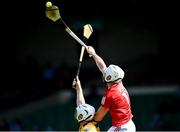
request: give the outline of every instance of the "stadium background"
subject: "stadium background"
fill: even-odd
[[[97,51],[103,58],[107,64],[115,63],[121,66],[126,72],[124,83],[130,93],[132,104],[132,109],[137,130],[180,130],[179,123],[180,111],[178,107],[179,101],[179,54],[177,30],[178,23],[177,18],[177,10],[176,3],[168,2],[140,0],[112,1],[86,1],[78,0],[74,1],[70,0],[51,1],[60,7],[61,15],[75,33],[81,38],[83,25],[89,23],[93,26],[94,32],[88,43],[93,45]],[[71,38],[65,31],[61,24],[52,22],[45,17],[45,0],[30,0],[26,1],[19,0],[15,1],[3,1],[1,10],[1,43],[0,54],[1,58],[0,93],[0,122],[1,130],[49,130],[70,131],[78,129],[78,125],[74,119],[75,97],[71,84],[77,68],[80,45]],[[92,59],[88,58],[87,53],[84,58],[80,76],[85,94],[86,101],[98,108],[104,88],[101,75]],[[107,130],[111,124],[109,114],[105,119],[99,124],[102,130]]]

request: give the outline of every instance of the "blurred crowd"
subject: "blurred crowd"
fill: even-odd
[[[72,87],[72,81],[76,75],[77,66],[71,66],[64,62],[60,63],[59,65],[55,65],[50,61],[44,64],[39,63],[35,58],[31,57],[27,57],[26,62],[18,62],[12,66],[10,66],[8,72],[7,70],[3,71],[4,73],[3,79],[0,80],[1,81],[0,85],[1,89],[0,98],[0,112],[3,112],[12,108],[26,104],[29,102],[44,98],[53,93],[60,90],[71,89]],[[153,76],[152,72],[153,68],[155,68],[153,64],[154,60],[148,58],[148,63],[144,63],[142,64],[147,65],[146,69],[141,69],[142,73],[139,73],[139,70],[135,71],[136,70],[131,69],[132,65],[138,69],[140,64],[146,59],[141,58],[140,60],[135,62],[135,63],[123,65],[123,69],[124,68],[128,76],[127,80],[124,80],[127,87],[131,85],[155,84],[163,81],[160,80],[161,76]],[[147,126],[147,130],[167,130],[171,129],[175,130],[177,127],[174,128],[173,122],[176,121],[170,119],[177,119],[172,117],[172,115],[179,116],[180,110],[174,106],[178,106],[179,102],[175,101],[172,106],[172,101],[168,102],[162,102],[157,111],[149,122],[149,126]],[[90,87],[92,88],[90,94],[87,99],[91,97],[91,94],[96,97],[97,93],[96,89],[97,85],[97,79],[100,83],[102,78],[101,74],[97,68],[89,69],[84,70],[82,67],[81,71],[80,78],[83,84],[91,83]],[[24,130],[23,126],[20,120],[16,119],[11,121],[1,120],[0,123],[0,130]],[[170,84],[178,81],[173,78],[168,78],[162,83]],[[49,126],[47,126],[47,130],[45,127],[44,131],[49,130],[54,130]],[[36,125],[31,129],[37,130],[39,129]],[[140,61],[141,63],[136,63]],[[165,74],[163,72],[162,76]],[[162,80],[166,78],[165,76]],[[147,82],[148,79],[149,84]],[[166,116],[171,115],[168,117]]]
[[[16,119],[8,121],[4,120],[0,121],[0,131],[25,131],[26,129],[23,124],[21,120],[17,118]],[[47,126],[44,128],[43,129],[34,124],[34,126],[32,126],[31,130],[34,131],[53,131],[53,128],[51,126]]]
[[[75,76],[78,64],[74,66],[70,65],[65,62],[60,63],[55,65],[50,61],[43,64],[39,62],[34,58],[32,56],[28,56],[24,62],[20,61],[16,61],[16,63],[10,66],[5,70],[1,69],[2,71],[0,82],[0,87],[2,88],[0,93],[0,97],[1,101],[0,111],[6,110],[15,106],[21,105],[30,101],[39,99],[45,97],[50,94],[63,89],[71,89],[71,85],[72,81]],[[124,80],[126,86],[134,85],[138,86],[142,85],[165,84],[174,84],[178,83],[178,79],[174,76],[164,76],[165,72],[164,71],[165,69],[160,67],[156,67],[156,61],[152,55],[147,55],[131,63],[123,64],[121,65],[128,77],[125,77]],[[87,84],[94,81],[93,85],[97,85],[97,79],[100,83],[102,81],[102,77],[100,72],[98,71],[97,67],[91,68],[87,66],[85,69],[81,68],[80,78],[82,83]]]
[[[9,109],[29,103],[29,102],[38,100],[48,96],[58,91],[72,88],[72,81],[75,76],[78,64],[75,66],[71,66],[64,62],[60,63],[59,65],[55,65],[51,62],[50,61],[45,63],[46,64],[42,64],[32,57],[27,57],[26,61],[24,62],[17,62],[7,70],[3,71],[4,75],[2,79],[0,79],[0,88],[1,86],[0,93],[0,112],[7,111],[5,110]],[[93,78],[94,80],[98,76],[98,72],[91,70],[91,72],[89,72],[87,70],[83,70],[83,68],[81,68],[80,79],[81,77],[82,83],[90,82]],[[87,72],[86,74],[85,71],[87,71]]]

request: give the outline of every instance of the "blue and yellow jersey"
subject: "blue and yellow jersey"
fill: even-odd
[[[82,125],[80,125],[79,130],[79,132],[100,132],[100,131],[99,127],[96,126],[96,122],[89,122],[89,123]]]

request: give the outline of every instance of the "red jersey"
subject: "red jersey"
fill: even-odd
[[[121,84],[123,82],[119,81],[121,82],[114,84],[108,88],[105,92],[103,97],[101,103],[102,106],[109,109],[110,114],[112,118],[112,126],[120,126],[128,122],[133,116],[131,110],[130,100],[129,95],[127,91]]]

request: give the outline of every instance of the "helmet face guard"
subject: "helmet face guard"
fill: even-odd
[[[109,67],[107,67],[107,68],[104,72],[103,77],[105,82],[110,83],[115,82],[119,80],[122,80],[124,77],[124,72],[119,66],[113,65],[109,65]]]
[[[75,117],[76,119],[80,124],[80,122],[92,120],[92,119],[94,116],[95,112],[95,108],[92,106],[88,104],[82,104],[76,107]]]

